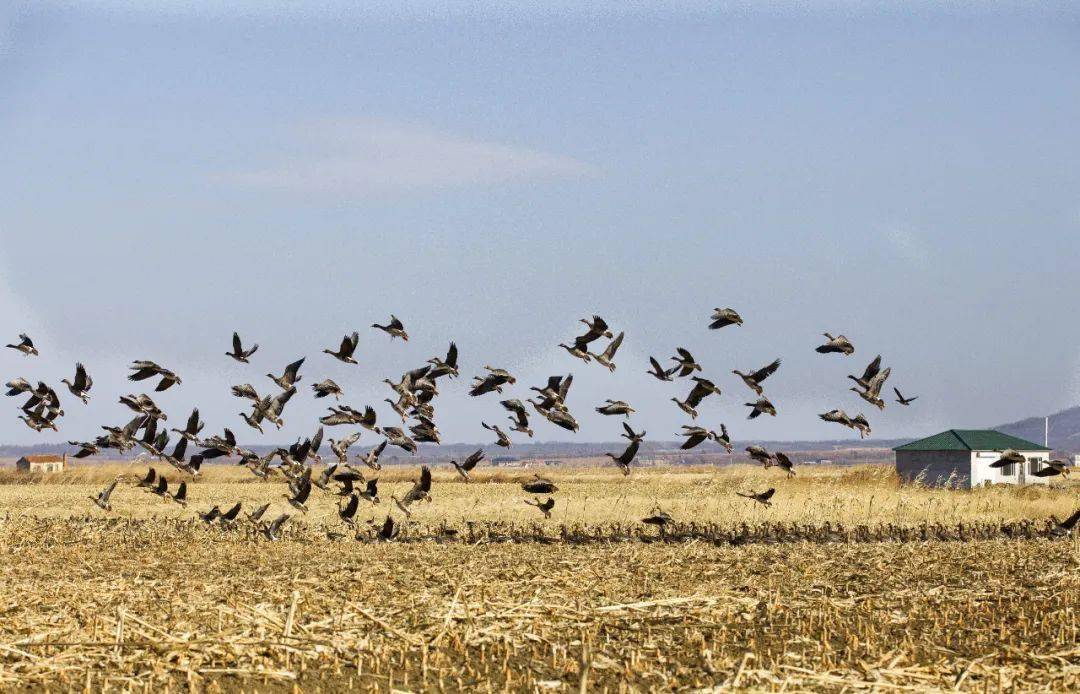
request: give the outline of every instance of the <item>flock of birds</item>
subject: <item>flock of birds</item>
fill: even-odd
[[[204,461],[231,456],[262,480],[281,474],[289,486],[284,498],[293,509],[306,514],[313,487],[338,498],[338,516],[345,525],[355,528],[359,503],[380,504],[378,478],[366,476],[381,469],[379,460],[388,445],[416,454],[419,443],[441,443],[434,410],[440,379],[459,377],[458,349],[452,341],[445,355],[432,357],[422,366],[403,373],[398,380],[383,379],[394,395],[385,399],[402,425],[378,425],[378,414],[370,404],[359,410],[340,402],[344,389],[329,378],[311,385],[315,398],[335,398],[314,435],[262,456],[240,445],[232,429],[203,437],[204,424],[196,407],[181,428],[165,429],[167,416],[148,393],[124,395],[118,400],[136,414],[123,426],[102,425],[104,433],[88,441],[70,441],[76,458],[86,458],[109,448],[123,453],[140,446],[143,455],[163,462],[192,479],[199,476]],[[692,421],[681,427],[684,451],[713,440],[731,454],[733,447],[726,424],[720,424],[720,433],[696,423],[703,399],[721,392],[717,384],[701,375],[703,368],[688,349],[677,347],[668,367],[652,356],[648,373],[663,382],[691,381],[687,396],[670,398]],[[566,403],[574,376],[552,375],[544,385],[531,387],[534,397],[499,399],[511,426],[481,422],[496,438],[496,446],[511,447],[510,431],[532,438],[531,418],[535,413],[561,429],[577,433],[580,425]],[[250,383],[231,386],[232,395],[251,404],[240,416],[246,425],[264,434],[264,424],[282,428],[286,406],[297,393],[305,357],[288,364],[279,375],[265,374],[279,390],[263,395]],[[17,378],[7,382],[7,396],[29,396],[20,408],[20,419],[34,431],[58,430],[57,422],[64,414],[57,390],[43,382]],[[588,329],[569,343],[558,344],[573,357],[615,371],[615,359],[625,333],[614,334],[604,319],[596,315],[579,321]],[[754,401],[745,403],[750,419],[778,413],[762,386],[781,366],[780,358],[749,372],[733,371],[754,394]],[[860,398],[881,410],[887,406],[880,393],[891,372],[877,355],[859,375],[849,375]],[[179,375],[151,360],[133,361],[129,381],[138,382],[156,379],[155,393],[183,383]],[[431,501],[432,471],[426,464],[403,496],[390,495],[394,505],[409,519],[414,504]],[[474,377],[468,395],[478,398],[514,386],[518,380],[506,369],[484,366],[484,374]],[[169,502],[187,506],[186,480],[171,488],[167,478],[151,467],[137,485]],[[524,501],[550,519],[558,488],[552,480],[537,475],[520,486],[534,497]],[[605,454],[628,476],[646,434],[624,421],[621,436],[628,441],[623,452]],[[751,460],[796,475],[794,464],[786,454],[753,444],[745,449]],[[869,436],[871,425],[862,412],[854,416],[835,408],[818,416]],[[76,363],[74,379],[61,381],[72,395],[86,404],[94,383],[83,364]],[[269,503],[246,515],[270,539],[277,539],[290,514],[283,513],[271,521],[263,521]],[[338,348],[322,351],[342,363],[355,365],[360,336],[356,331],[344,336]],[[316,475],[313,466],[321,463],[324,427],[357,427],[351,434],[327,441],[334,460]],[[850,356],[856,349],[846,336],[825,333],[826,342],[816,348],[817,353]],[[207,522],[228,526],[236,523],[242,508],[237,503],[223,512],[218,505],[199,515]],[[716,308],[707,327],[714,330],[743,324],[743,318],[732,308]],[[636,410],[623,400],[606,399],[595,411],[627,420]],[[248,365],[259,344],[246,345],[235,331],[228,357]],[[378,445],[350,460],[349,448],[359,440],[363,429],[383,437]],[[450,463],[466,483],[485,454],[479,449],[464,460]],[[403,321],[392,315],[387,323],[371,325],[394,339],[409,340]],[[369,520],[381,539],[393,539],[401,528],[389,513],[381,525]],[[771,507],[776,488],[736,493],[758,504]],[[98,507],[109,512],[117,479],[90,500]],[[39,354],[31,338],[23,333],[17,343],[6,346],[30,357]],[[663,528],[675,520],[658,506],[643,522]],[[1067,465],[1051,462],[1045,474],[1067,474]],[[894,388],[897,403],[908,407],[915,399]],[[188,456],[188,445],[202,449]],[[594,349],[604,339],[603,350]]]

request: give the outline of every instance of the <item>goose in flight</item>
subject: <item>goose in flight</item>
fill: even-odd
[[[529,389],[538,393],[542,399],[538,409],[542,410],[557,409],[566,409],[565,403],[568,393],[573,381],[573,375],[569,373],[566,377],[558,376],[550,376],[545,387],[541,388],[533,387]]]
[[[859,386],[865,389],[869,387],[871,381],[880,371],[882,358],[879,353],[867,366],[860,378],[850,374],[846,377],[852,380]]]
[[[186,508],[187,504],[187,487],[186,482],[181,481],[176,493],[172,494],[166,494],[164,497]]]
[[[111,483],[96,496],[92,496],[88,497],[100,508],[105,511],[112,511],[112,507],[109,500],[111,495],[118,483],[118,479],[114,479]]]
[[[529,415],[522,401],[518,399],[507,399],[499,402],[505,409],[512,413],[508,418],[513,424],[510,430],[526,434],[529,438],[533,437],[534,432],[529,426]]]
[[[710,319],[711,321],[709,328],[715,330],[731,325],[735,325],[742,326],[743,320],[736,310],[729,308],[715,308],[713,314]]]
[[[30,337],[24,333],[19,335],[19,342],[16,344],[7,344],[6,347],[14,349],[26,356],[39,355],[38,351]]]
[[[12,397],[17,396],[23,393],[33,392],[34,389],[30,382],[24,378],[20,377],[7,382],[5,386],[10,389],[6,393],[7,396]]]
[[[200,414],[198,408],[194,408],[189,416],[184,429],[178,429],[174,428],[170,430],[179,434],[184,438],[193,443],[198,443],[198,434],[203,430],[205,423],[200,420]]]
[[[392,516],[388,515],[377,533],[377,537],[379,541],[388,542],[392,541],[397,538],[400,532],[400,526],[394,521]]]
[[[220,518],[221,514],[219,505],[214,505],[212,508],[205,512],[198,511],[199,516],[206,524],[211,524]]]
[[[649,361],[650,359],[651,370],[646,372],[647,373],[662,381],[672,381],[672,375],[679,370],[679,365],[666,370],[664,370],[656,358],[650,356]]]
[[[474,397],[495,391],[502,393],[502,386],[508,384],[512,385],[516,383],[516,378],[506,370],[487,366],[483,367],[489,372],[485,377],[474,377],[475,382],[469,394]]]
[[[785,470],[789,478],[795,476],[795,472],[793,468],[793,463],[787,455],[782,452],[778,451],[774,455],[775,463],[777,466]]]
[[[340,361],[349,364],[358,364],[357,360],[352,357],[358,346],[359,338],[359,333],[354,331],[351,335],[346,335],[343,339],[337,351],[324,348],[323,352],[332,356]]]
[[[401,320],[391,313],[390,320],[387,325],[381,325],[374,323],[371,327],[381,330],[389,335],[392,340],[399,337],[407,342],[409,337]]]
[[[579,429],[579,424],[570,412],[563,406],[562,408],[556,407],[548,409],[543,409],[542,404],[532,400],[529,400],[536,410],[550,422],[568,431],[577,432]]]
[[[578,321],[588,326],[588,331],[583,335],[578,338],[574,341],[584,345],[603,337],[610,339],[614,336],[606,321],[598,315],[593,315],[591,320],[587,319],[581,319]]]
[[[604,405],[594,408],[599,413],[608,416],[616,416],[621,415],[628,418],[629,415],[636,412],[627,402],[619,400],[606,399]]]
[[[861,390],[856,387],[849,388],[859,396],[859,397],[875,406],[880,410],[884,410],[885,406],[885,402],[880,396],[880,392],[884,383],[888,378],[891,372],[891,368],[886,368],[878,373],[869,380],[865,389]]]
[[[275,541],[279,540],[282,527],[286,521],[291,517],[288,513],[283,513],[261,529],[261,531],[266,538],[270,541]]]
[[[680,447],[683,450],[689,450],[694,448],[707,440],[717,440],[718,436],[715,432],[703,427],[683,425],[682,428],[684,430],[680,435],[688,438]]]
[[[484,454],[482,449],[478,449],[468,457],[464,462],[459,463],[455,460],[451,460],[451,463],[466,482],[470,481],[469,473],[475,468],[478,463],[484,459]]]
[[[261,398],[252,385],[249,384],[233,385],[230,390],[235,397],[249,399],[257,403]]]
[[[312,386],[316,398],[322,398],[332,395],[339,401],[343,392],[339,385],[329,378],[314,384]]]
[[[59,415],[59,411],[55,410],[46,412],[46,403],[42,400],[35,409],[30,410],[23,408],[24,415],[17,417],[21,420],[30,428],[40,432],[45,429],[49,429],[53,431],[58,431],[55,421]]]
[[[149,360],[135,360],[130,368],[134,372],[127,377],[132,381],[140,381],[155,377],[161,377],[154,391],[160,392],[168,389],[174,385],[183,383],[178,375],[171,371]]]
[[[559,488],[549,479],[542,477],[538,474],[534,474],[534,478],[522,483],[522,488],[525,492],[533,494],[544,494],[549,495],[557,492]]]
[[[76,363],[76,371],[73,383],[65,378],[61,382],[65,384],[71,393],[85,404],[89,402],[89,392],[93,384],[92,378],[90,377],[82,363]]]
[[[592,360],[592,355],[587,351],[587,342],[582,342],[579,336],[572,345],[560,342],[558,346],[564,349],[572,356],[588,363]]]
[[[409,427],[415,441],[419,443],[430,443],[441,444],[440,434],[434,422],[428,417],[421,415],[417,415],[418,422]]]
[[[867,419],[862,413],[860,413],[851,419],[851,424],[853,428],[859,431],[860,435],[860,439],[871,436],[871,427]]]
[[[733,447],[729,433],[725,424],[721,422],[721,431],[719,435],[714,434],[714,441],[723,447],[728,454],[732,453]]]
[[[1027,461],[1024,456],[1019,452],[1010,448],[1000,452],[999,459],[990,464],[990,468],[1003,468],[1010,465],[1017,464],[1022,464]]]
[[[772,455],[764,447],[757,445],[751,445],[745,449],[751,459],[764,464],[766,468],[771,465]]]
[[[168,481],[164,475],[157,476],[157,485],[148,489],[149,492],[164,499],[168,497]]]
[[[744,373],[738,370],[733,370],[733,373],[741,377],[744,383],[755,392],[760,397],[763,393],[763,389],[760,384],[777,371],[781,363],[781,359],[776,359],[768,365],[750,373]]]
[[[1032,473],[1033,476],[1042,478],[1056,476],[1060,475],[1065,477],[1069,476],[1071,467],[1064,460],[1051,459],[1053,460],[1042,461],[1044,466]]]
[[[512,441],[504,431],[497,425],[490,425],[484,422],[481,422],[483,428],[493,432],[497,437],[495,444],[504,448],[508,448],[512,445]]]
[[[299,369],[305,361],[305,357],[298,360],[287,365],[282,376],[278,377],[268,373],[267,376],[285,391],[303,379],[298,374]]]
[[[613,360],[617,351],[621,345],[625,334],[621,331],[608,345],[602,353],[598,354],[591,354],[597,363],[605,367],[611,372],[616,371],[616,366]]]
[[[377,505],[381,502],[378,494],[378,478],[374,478],[366,481],[365,489],[357,492],[358,497],[366,500],[374,505]]]
[[[771,401],[767,397],[763,396],[753,403],[743,403],[747,406],[752,408],[750,413],[747,419],[754,419],[763,414],[768,414],[775,417],[777,413]]]
[[[551,512],[555,505],[555,500],[551,497],[544,501],[540,500],[538,496],[533,501],[527,500],[523,500],[526,504],[534,507],[544,514],[544,519],[551,519]]]
[[[676,369],[679,377],[685,377],[689,376],[695,371],[701,371],[702,367],[698,364],[691,353],[684,348],[678,347],[676,350],[677,354],[670,359],[676,362]]]
[[[353,494],[348,497],[348,500],[343,507],[339,505],[338,510],[339,519],[345,524],[351,527],[355,526],[354,517],[358,509],[359,503],[359,497]]]
[[[390,444],[414,454],[417,452],[417,445],[414,440],[404,433],[402,429],[395,427],[383,427],[382,434],[386,437]]]
[[[908,406],[909,405],[918,398],[918,396],[904,397],[898,389],[899,388],[894,387],[893,390],[897,397],[896,402],[904,406]]]
[[[146,415],[154,419],[164,421],[168,419],[167,415],[161,410],[150,396],[144,393],[138,395],[130,394],[119,397],[119,402],[135,412]]]
[[[329,439],[331,450],[336,456],[340,465],[346,465],[348,461],[348,456],[347,452],[349,447],[358,441],[361,435],[360,431],[354,433],[339,440]]]
[[[238,517],[242,507],[242,502],[237,502],[226,511],[221,513],[218,517],[219,524],[225,527],[230,527],[234,525],[237,517]]]
[[[837,408],[818,415],[821,420],[828,422],[837,423],[849,428],[854,428],[854,426],[851,419],[844,410]]]
[[[290,493],[282,495],[292,507],[306,514],[308,510],[306,503],[311,493],[312,483],[310,478],[305,476],[298,481],[289,485]]]
[[[615,464],[617,464],[625,476],[629,475],[631,470],[631,464],[635,458],[639,450],[644,437],[644,431],[640,434],[635,433],[629,426],[624,423],[624,428],[626,433],[621,436],[628,439],[629,443],[622,453],[618,455],[611,453],[605,453],[605,455],[611,458]]]
[[[381,464],[378,463],[378,460],[388,443],[388,441],[384,439],[379,445],[371,449],[361,460],[366,466],[373,470],[377,471],[381,470]]]
[[[827,332],[824,335],[828,342],[817,347],[815,351],[822,354],[837,353],[848,355],[853,354],[855,350],[853,345],[847,337],[841,334],[834,337],[834,336]]]
[[[93,442],[68,441],[68,444],[74,446],[79,447],[80,450],[73,454],[72,457],[80,459],[88,457],[99,453],[99,446]]]
[[[271,503],[266,503],[246,515],[247,519],[254,524],[258,524],[267,510],[269,509]]]
[[[317,478],[312,478],[312,484],[316,487],[324,491],[329,491],[329,485],[335,474],[339,466],[337,463],[333,463],[324,468]]]
[[[428,360],[427,363],[432,365],[431,371],[427,375],[432,379],[436,379],[443,376],[448,376],[452,378],[459,376],[458,363],[458,349],[455,343],[451,341],[445,359],[440,359],[438,356]]]
[[[750,499],[767,507],[772,507],[771,499],[775,492],[775,488],[770,488],[762,492],[756,493],[752,491],[748,494],[740,492],[736,492],[737,495],[745,498]]]
[[[1051,535],[1058,537],[1066,537],[1071,536],[1074,529],[1080,522],[1080,508],[1065,520],[1057,523],[1051,531]]]
[[[679,408],[688,414],[695,420],[697,416],[696,408],[704,398],[711,394],[720,394],[720,389],[710,380],[695,376],[691,378],[695,381],[695,384],[685,401],[681,401],[676,398],[671,398],[679,407]]]
[[[232,352],[226,352],[226,355],[231,357],[237,361],[243,363],[249,363],[249,357],[253,355],[258,349],[258,344],[253,344],[249,349],[245,350],[242,345],[241,338],[235,330],[232,336]]]
[[[157,475],[156,470],[151,466],[144,477],[136,483],[136,487],[141,488],[152,489],[155,485]]]
[[[432,500],[430,494],[432,483],[432,477],[430,468],[425,465],[421,467],[421,475],[419,480],[414,481],[413,485],[405,495],[400,499],[392,494],[392,499],[399,508],[407,517],[411,517],[411,512],[408,508],[415,503],[426,499],[430,504]]]

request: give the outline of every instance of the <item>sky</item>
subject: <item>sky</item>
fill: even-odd
[[[89,406],[67,399],[60,433],[34,433],[19,420],[15,398],[0,421],[0,443],[83,440],[130,415],[116,398],[143,389],[123,379],[131,359],[153,359],[179,373],[184,383],[156,399],[178,425],[197,404],[212,431],[230,425],[248,443],[281,443],[312,432],[326,402],[314,400],[308,385],[331,376],[353,406],[378,405],[383,420],[392,418],[383,381],[459,344],[463,377],[442,384],[436,418],[446,442],[490,441],[480,421],[506,422],[495,396],[468,398],[468,381],[489,363],[517,374],[516,398],[554,373],[575,374],[569,405],[583,426],[575,436],[538,420],[537,440],[615,440],[620,422],[591,412],[606,398],[627,399],[650,438],[672,439],[687,419],[669,400],[689,393],[690,383],[663,384],[645,375],[650,355],[666,360],[679,345],[690,349],[723,391],[701,405],[699,422],[745,440],[852,438],[853,433],[815,417],[833,407],[867,414],[879,439],[987,426],[1080,404],[1080,325],[1075,318],[1080,246],[1080,9],[1069,3],[785,3],[514,3],[330,3],[90,0],[3,4],[0,28],[0,344],[29,331],[43,355],[0,354],[1,375],[58,383],[82,360],[96,380]],[[273,393],[265,374],[306,355],[300,393],[287,408],[284,429],[261,436],[241,423],[229,385],[247,382]],[[627,334],[613,374],[573,359],[560,349],[594,312]],[[893,370],[889,383],[919,400],[878,413],[849,391],[847,378],[879,353]],[[784,364],[765,386],[780,415],[747,421],[751,393],[731,371],[758,368],[778,356]],[[357,367],[340,364],[321,352],[355,329],[361,333]],[[847,334],[857,348],[851,357],[814,353],[824,331]],[[233,329],[261,348],[247,367],[225,358]],[[739,309],[746,325],[709,332],[708,314],[723,305]],[[368,327],[395,313],[413,338],[406,345]]]

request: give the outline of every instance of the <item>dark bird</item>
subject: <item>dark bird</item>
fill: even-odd
[[[542,399],[540,404],[535,406],[540,410],[559,409],[565,409],[565,404],[568,393],[573,381],[573,375],[569,373],[566,377],[558,376],[549,376],[546,386],[542,388],[530,387],[530,390],[536,391]]]
[[[680,369],[678,365],[669,369],[665,370],[655,358],[650,356],[651,371],[645,372],[662,381],[672,381],[672,375]]]
[[[380,500],[378,492],[378,478],[367,480],[364,490],[357,492],[358,497],[366,500],[375,505],[379,504]]]
[[[639,434],[635,432],[625,423],[623,425],[626,433],[621,436],[628,439],[629,443],[622,453],[617,456],[611,453],[605,453],[605,455],[611,458],[615,464],[617,464],[624,475],[630,475],[631,464],[638,452],[644,437],[645,431]]]
[[[14,349],[20,352],[25,356],[38,355],[39,353],[30,337],[26,334],[19,334],[19,343],[15,344],[7,344],[6,347]]]
[[[861,413],[851,418],[851,423],[852,427],[859,431],[861,439],[871,435],[871,427],[865,416]]]
[[[181,435],[185,439],[194,443],[198,443],[198,434],[203,430],[205,423],[200,420],[200,414],[198,408],[194,408],[189,416],[184,429],[178,429],[174,428],[170,430]]]
[[[359,333],[354,331],[351,335],[346,335],[343,339],[337,351],[324,348],[323,352],[332,356],[340,361],[350,364],[357,364],[356,359],[352,356],[357,348],[359,340]]]
[[[392,516],[388,515],[377,533],[377,538],[381,541],[388,542],[396,539],[400,532],[400,528],[394,521]]]
[[[668,525],[674,522],[674,518],[658,506],[656,506],[651,513],[651,515],[641,520],[645,524],[657,526],[663,531],[666,527]]]
[[[495,433],[497,437],[495,444],[502,447],[508,448],[512,445],[512,441],[504,431],[497,425],[490,425],[482,421],[482,427]]]
[[[557,492],[558,488],[552,481],[537,474],[535,474],[533,479],[522,483],[522,488],[525,492],[535,494],[551,494]]]
[[[20,377],[12,380],[6,383],[5,386],[9,389],[5,394],[10,397],[18,396],[24,393],[33,392],[34,389],[31,383],[24,378]]]
[[[283,495],[291,506],[306,514],[308,510],[306,502],[310,495],[312,483],[309,477],[304,477],[294,484],[290,484],[290,494]]]
[[[93,384],[92,378],[90,377],[82,363],[76,363],[76,370],[73,382],[63,378],[61,382],[65,384],[73,395],[81,400],[84,404],[88,403],[89,397],[89,392]]]
[[[551,519],[551,512],[555,505],[555,500],[550,497],[546,500],[542,502],[537,496],[534,500],[523,500],[526,504],[535,507],[544,514],[545,519]]]
[[[255,509],[252,513],[246,514],[249,521],[256,524],[260,522],[262,517],[269,508],[271,503],[266,503]]]
[[[312,479],[312,484],[322,490],[327,491],[331,480],[334,476],[339,465],[335,463],[324,468],[318,477]]]
[[[339,385],[330,379],[326,379],[318,383],[313,384],[312,387],[316,398],[321,398],[333,395],[338,401],[343,393]]]
[[[412,453],[416,453],[418,449],[416,442],[401,429],[397,427],[383,427],[382,432],[390,444]]]
[[[1053,535],[1061,537],[1064,536],[1070,536],[1080,521],[1080,508],[1065,520],[1057,523],[1051,532]]]
[[[233,525],[241,510],[242,506],[242,502],[237,502],[226,511],[221,513],[218,518],[219,522],[222,526],[229,526]]]
[[[621,345],[624,338],[624,333],[620,332],[608,345],[602,353],[598,354],[591,354],[597,363],[605,367],[611,372],[616,371],[616,366],[613,360],[617,351]]]
[[[387,440],[383,440],[379,445],[371,449],[361,460],[366,466],[376,471],[381,470],[381,466],[378,462],[379,458],[389,442]]]
[[[252,385],[248,384],[243,384],[239,385],[231,386],[231,391],[234,396],[242,398],[250,399],[257,402],[261,399],[259,395]]]
[[[390,335],[391,339],[399,337],[407,342],[409,338],[402,322],[395,316],[391,314],[389,323],[386,325],[372,324],[372,327],[383,331]]]
[[[852,354],[855,350],[853,345],[847,337],[843,335],[834,336],[826,332],[824,335],[828,341],[824,344],[817,347],[815,351],[822,354],[835,353],[840,353],[846,355]]]
[[[739,314],[733,308],[715,308],[713,314],[710,319],[711,321],[709,328],[715,330],[731,325],[737,325],[742,326],[743,320]]]
[[[737,495],[746,498],[750,499],[767,507],[772,507],[771,499],[775,492],[775,488],[771,488],[759,493],[751,492],[747,494],[736,492]]]
[[[432,500],[430,494],[432,483],[432,477],[430,468],[425,465],[421,467],[421,475],[419,480],[414,481],[413,485],[405,495],[400,499],[392,495],[392,499],[407,517],[411,517],[411,512],[409,508],[412,504],[424,500],[431,502]]]
[[[823,421],[837,423],[850,428],[854,428],[851,418],[841,409],[834,409],[818,415]]]
[[[714,435],[714,440],[719,444],[724,447],[727,453],[732,453],[733,447],[728,430],[725,424],[721,423],[721,431],[719,435]]]
[[[759,396],[763,394],[763,389],[760,384],[777,371],[781,363],[781,359],[776,359],[771,363],[755,371],[748,373],[744,373],[738,370],[734,370],[733,373],[741,377],[744,383],[754,391]]]
[[[687,397],[685,401],[681,401],[676,398],[671,398],[679,407],[682,410],[696,420],[697,414],[696,408],[704,398],[711,394],[720,394],[720,389],[710,380],[698,377],[693,377],[695,385]]]
[[[1061,475],[1062,476],[1068,477],[1070,473],[1070,468],[1069,464],[1062,460],[1055,460],[1042,461],[1045,466],[1031,473],[1033,476],[1042,478]]]
[[[154,391],[160,392],[168,389],[174,385],[183,383],[180,377],[173,372],[149,360],[136,360],[129,368],[134,372],[127,377],[132,381],[140,381],[155,377],[161,377]]]
[[[522,401],[518,399],[507,399],[499,402],[505,409],[513,414],[508,417],[513,424],[511,430],[526,434],[529,438],[533,438],[533,431],[529,426],[529,415]]]
[[[877,355],[866,367],[861,377],[857,377],[853,375],[846,376],[862,388],[868,388],[871,380],[879,373],[881,365],[882,359],[881,355]]]
[[[231,357],[237,361],[243,363],[249,363],[249,357],[253,355],[258,349],[258,344],[253,344],[250,349],[244,351],[240,337],[237,332],[234,332],[232,338],[232,352],[226,352],[226,355]]]
[[[99,446],[92,442],[67,441],[70,445],[79,447],[81,449],[72,455],[72,457],[81,459],[99,453]]]
[[[764,464],[767,468],[771,464],[772,456],[765,448],[757,445],[751,445],[745,449],[751,459]]]
[[[458,366],[458,349],[455,343],[451,341],[445,359],[441,359],[437,357],[429,359],[427,363],[432,365],[432,368],[428,375],[431,379],[436,379],[442,376],[449,376],[453,378],[459,375]]]
[[[882,411],[885,407],[885,402],[880,396],[880,392],[883,385],[891,373],[891,368],[886,368],[878,373],[870,379],[865,389],[861,390],[856,387],[849,388],[858,394],[861,398],[877,407]]]
[[[700,426],[693,426],[683,425],[681,429],[685,430],[680,435],[688,438],[683,443],[680,448],[684,450],[692,449],[699,445],[703,442],[710,439],[716,440],[717,436],[715,432]]]
[[[676,362],[676,369],[679,377],[685,377],[689,376],[695,371],[701,371],[702,367],[698,364],[691,353],[683,347],[676,348],[677,355],[672,357],[671,360]]]
[[[774,407],[767,397],[763,396],[753,403],[743,403],[747,406],[753,408],[748,416],[748,419],[752,419],[756,418],[762,414],[768,414],[772,416],[776,416],[776,411]]]
[[[544,409],[541,405],[532,400],[530,400],[534,407],[543,416],[550,422],[561,428],[574,432],[578,431],[580,425],[565,407],[559,408]]]
[[[156,471],[153,467],[150,467],[145,475],[136,485],[137,487],[150,489],[154,487],[157,476]]]
[[[469,474],[484,457],[483,449],[478,449],[469,456],[464,462],[459,463],[455,460],[451,460],[451,463],[466,482],[470,480]]]
[[[587,348],[587,342],[583,342],[580,337],[575,339],[575,342],[571,345],[564,343],[559,343],[558,346],[564,349],[572,356],[580,359],[587,363],[591,361],[592,357]]]
[[[898,389],[894,387],[893,390],[897,397],[896,402],[904,406],[908,406],[919,397],[915,396],[905,398]]]
[[[198,512],[199,517],[206,523],[209,524],[219,519],[221,515],[220,507],[215,504],[212,508],[205,512]]]
[[[1019,452],[1013,449],[1006,449],[1000,453],[999,459],[990,464],[990,468],[1001,468],[1015,464],[1022,464],[1027,461],[1024,456]]]
[[[508,384],[514,385],[517,379],[506,370],[486,366],[484,367],[489,373],[484,377],[474,377],[475,382],[469,394],[474,397],[495,391],[502,393],[502,386]]]
[[[358,509],[359,501],[359,497],[354,494],[348,497],[348,500],[344,506],[339,505],[338,510],[339,519],[345,524],[351,526],[355,525],[354,517]]]
[[[587,319],[581,319],[578,321],[588,326],[588,331],[583,335],[575,339],[575,341],[585,345],[602,337],[612,338],[613,334],[605,320],[597,315],[593,315],[591,320]]]
[[[299,369],[306,359],[302,358],[286,366],[282,377],[277,377],[271,374],[266,375],[281,388],[286,390],[303,379],[298,374]]]
[[[150,396],[143,394],[136,395],[132,394],[119,397],[119,402],[135,412],[143,414],[155,419],[165,421],[168,419],[166,414],[160,409]]]
[[[157,483],[155,487],[147,489],[149,492],[164,498],[168,498],[168,482],[164,475],[162,475],[157,477]]]
[[[168,498],[183,507],[187,507],[187,487],[186,482],[182,481],[177,489],[176,493],[167,495]]]
[[[267,525],[262,528],[262,532],[267,539],[271,541],[276,541],[280,539],[280,535],[281,529],[285,522],[290,518],[289,514],[283,513]]]
[[[782,452],[777,451],[774,455],[776,465],[786,471],[789,478],[795,476],[795,472],[793,468],[793,463],[787,455]]]
[[[340,440],[330,439],[330,444],[331,450],[338,458],[339,464],[343,465],[347,464],[348,460],[347,451],[349,447],[358,441],[361,435],[359,431],[354,433]]]
[[[100,492],[96,497],[92,496],[88,497],[100,508],[106,511],[112,511],[112,507],[109,500],[112,493],[116,486],[117,486],[118,480],[114,479],[111,484]]]
[[[636,412],[626,401],[608,399],[604,401],[606,404],[595,408],[598,413],[608,416],[616,416],[621,415],[627,417],[631,414]]]

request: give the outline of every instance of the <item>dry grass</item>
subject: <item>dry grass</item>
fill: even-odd
[[[2,689],[219,690],[396,690],[651,691],[716,687],[763,690],[1075,690],[1080,684],[1080,540],[1004,539],[963,542],[786,543],[733,546],[700,540],[674,542],[502,543],[467,544],[464,530],[453,542],[360,543],[326,536],[337,524],[333,496],[317,495],[307,518],[290,520],[284,541],[270,544],[249,528],[231,531],[202,526],[193,510],[243,499],[246,506],[277,500],[269,515],[286,509],[282,483],[253,482],[239,470],[216,468],[190,487],[191,508],[185,510],[124,484],[114,494],[114,514],[102,513],[85,498],[121,471],[139,477],[139,466],[66,483],[0,486],[0,679]],[[436,475],[433,504],[420,506],[405,535],[413,539],[445,522],[463,529],[467,520],[496,521],[558,539],[561,525],[598,528],[634,525],[657,501],[679,520],[728,527],[774,520],[777,524],[994,523],[1067,515],[1078,503],[1077,489],[984,489],[962,492],[899,486],[888,469],[803,469],[793,481],[774,470],[736,468],[644,470],[627,479],[609,470],[544,471],[559,483],[555,518],[545,522],[510,480],[455,483],[445,470]],[[774,508],[756,508],[733,490],[777,486]],[[406,489],[411,470],[384,470],[384,496]],[[385,503],[362,514],[380,520],[392,505]]]

